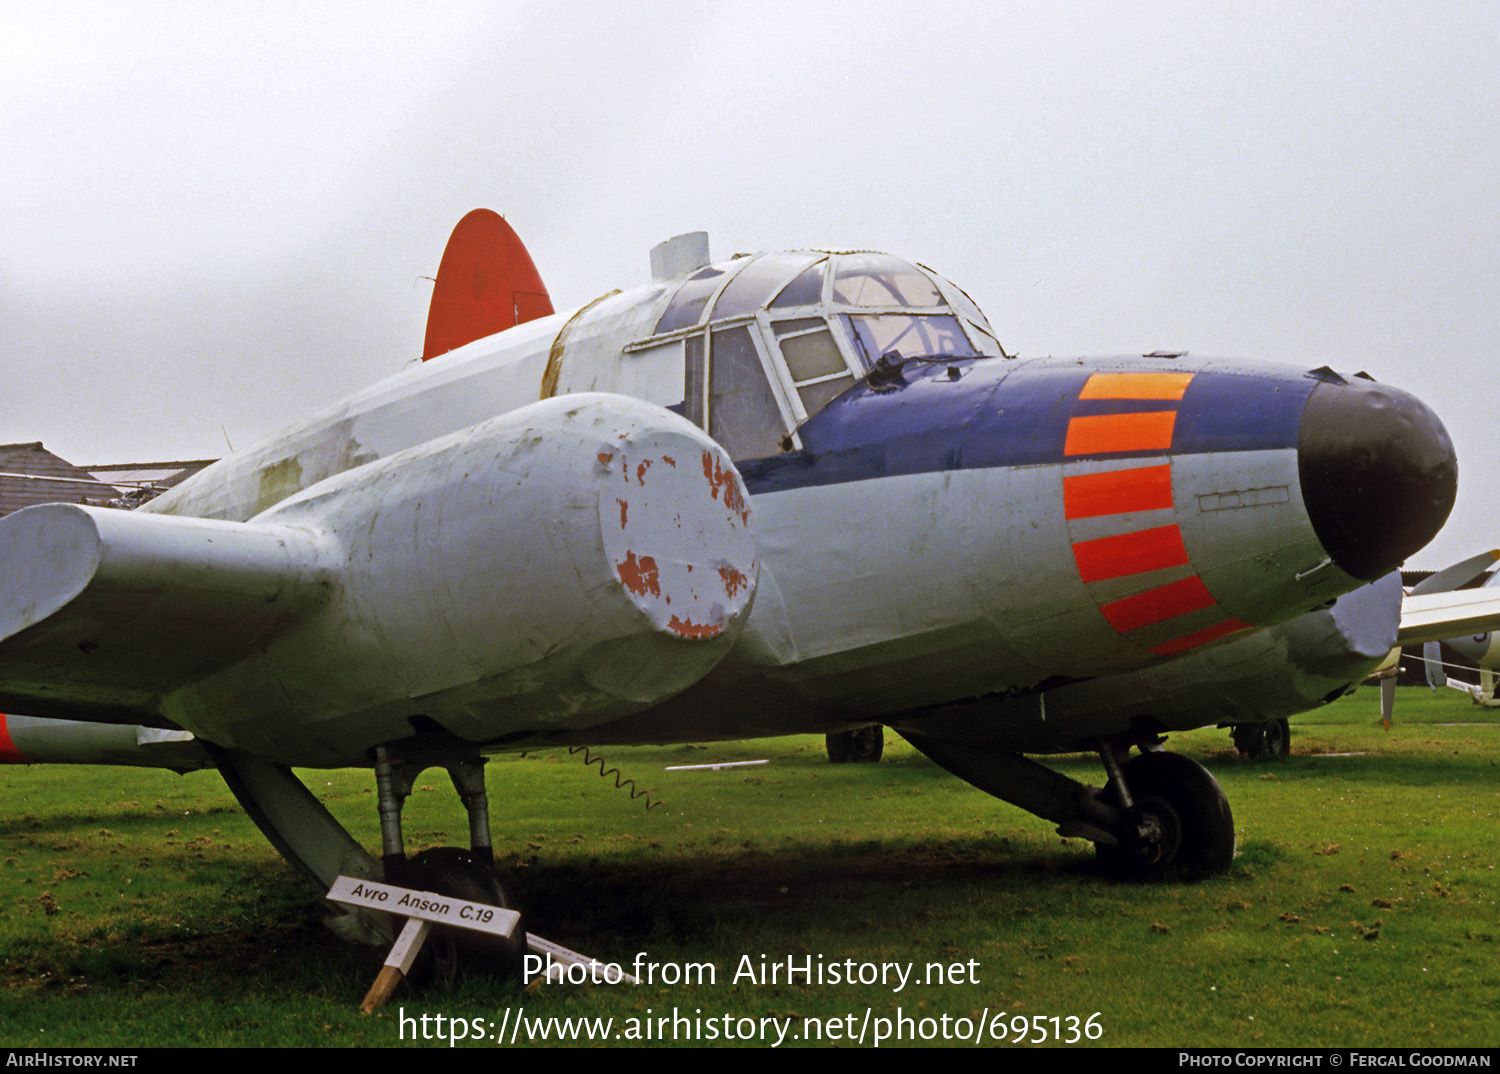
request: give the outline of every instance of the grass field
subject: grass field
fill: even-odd
[[[0,769],[0,1046],[390,1046],[437,1014],[497,1033],[518,1019],[613,1017],[612,1034],[654,1033],[676,1012],[678,1034],[742,1031],[803,1033],[811,1017],[846,1032],[908,1018],[907,1035],[986,1020],[1012,1034],[1023,1016],[1030,1039],[1098,1030],[1097,1044],[1117,1046],[1495,1046],[1500,1038],[1500,717],[1455,694],[1402,689],[1394,729],[1380,729],[1377,692],[1365,690],[1293,723],[1293,757],[1275,764],[1240,763],[1220,729],[1174,736],[1171,746],[1213,769],[1234,808],[1240,852],[1228,874],[1196,885],[1125,885],[1097,874],[1090,845],[1057,837],[1050,825],[964,785],[889,736],[882,764],[829,766],[819,737],[693,747],[608,749],[607,758],[664,801],[650,812],[562,750],[495,759],[488,773],[498,852],[514,876],[534,932],[629,970],[639,951],[658,968],[652,985],[519,985],[476,976],[422,995],[402,994],[379,1016],[357,1011],[382,956],[341,944],[322,925],[318,901],[262,839],[215,775],[56,767]],[[405,811],[409,849],[463,840],[464,818],[445,775],[433,770]],[[306,772],[307,781],[368,848],[379,846],[373,779],[368,772]],[[944,966],[945,983],[844,983],[827,979],[849,964]],[[671,773],[665,765],[763,758],[757,768]],[[1070,756],[1057,765],[1087,782],[1103,782],[1096,759]],[[823,982],[785,981],[787,959],[825,970]],[[716,981],[666,981],[690,964],[715,968]],[[774,984],[758,971],[781,965]]]

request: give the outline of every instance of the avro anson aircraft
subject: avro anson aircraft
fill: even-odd
[[[425,360],[249,450],[235,453],[134,511],[46,504],[0,519],[0,706],[14,713],[0,747],[9,760],[212,763],[281,852],[324,884],[340,873],[378,878],[381,869],[297,780],[290,767],[373,767],[379,791],[386,876],[414,887],[508,901],[491,868],[482,757],[539,745],[680,742],[890,726],[947,770],[1096,844],[1106,866],[1128,875],[1200,875],[1228,864],[1234,852],[1233,816],[1216,780],[1198,764],[1160,748],[1165,731],[1221,721],[1223,713],[1105,699],[1096,684],[1197,684],[1224,675],[1237,643],[1264,669],[1310,612],[1338,623],[1345,596],[1386,575],[1439,531],[1456,494],[1455,452],[1438,418],[1408,393],[1307,362],[1280,365],[1163,353],[1111,358],[1010,358],[969,296],[933,271],[885,253],[798,251],[711,261],[701,232],[653,250],[653,283],[556,314],[526,251],[499,216],[479,210],[454,231],[435,284]],[[446,766],[471,813],[470,849],[404,856],[399,811],[415,773]],[[1034,756],[1085,749],[1101,759],[1102,789],[1062,776]],[[1350,601],[1391,601],[1380,588]]]

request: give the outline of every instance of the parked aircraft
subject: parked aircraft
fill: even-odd
[[[1350,654],[1350,658],[1373,657],[1379,652],[1371,646],[1380,638],[1390,636],[1392,645],[1383,660],[1369,669],[1367,681],[1380,684],[1380,708],[1383,725],[1389,731],[1394,717],[1397,680],[1404,647],[1423,644],[1427,678],[1434,687],[1442,684],[1433,678],[1442,675],[1437,638],[1454,630],[1485,631],[1474,638],[1487,638],[1489,629],[1500,625],[1500,591],[1479,592],[1464,589],[1500,559],[1500,550],[1489,550],[1434,573],[1414,585],[1401,600],[1400,629],[1391,631],[1391,614],[1369,607],[1356,614],[1362,624],[1358,632],[1368,641]],[[1264,748],[1268,740],[1278,736],[1284,752],[1290,734],[1283,721],[1279,736],[1266,731],[1260,743],[1255,743],[1255,727],[1242,724],[1235,727],[1236,741]],[[1306,709],[1339,696],[1337,691],[1323,698],[1307,697]],[[1399,593],[1399,575],[1382,581],[1386,588]],[[1354,663],[1344,669],[1348,673],[1366,665]],[[1356,680],[1350,680],[1342,689],[1352,692]],[[1325,639],[1323,650],[1329,649]]]
[[[1500,704],[1495,697],[1496,669],[1500,667],[1500,640],[1493,630],[1486,628],[1463,635],[1444,638],[1439,641],[1428,641],[1423,650],[1423,662],[1427,681],[1433,689],[1449,685],[1466,693],[1478,704],[1489,706]],[[1479,674],[1479,684],[1471,684],[1449,679],[1441,651],[1443,643],[1477,667]],[[1465,576],[1456,585],[1470,582],[1500,559],[1500,550],[1492,550],[1441,573],[1445,575],[1462,569]],[[1500,599],[1500,573],[1491,573],[1478,589]]]
[[[1403,391],[1330,370],[1183,355],[1019,360],[1005,354],[985,316],[960,288],[920,265],[885,254],[794,251],[711,261],[701,232],[656,248],[652,283],[555,315],[524,250],[500,218],[480,210],[460,223],[437,276],[426,360],[195,476],[132,513],[59,504],[26,509],[0,521],[0,707],[28,713],[0,748],[13,761],[51,733],[49,758],[82,760],[109,735],[142,758],[200,750],[287,859],[324,884],[341,872],[510,904],[491,867],[482,755],[546,744],[694,741],[891,726],[949,771],[1096,844],[1103,863],[1122,874],[1197,876],[1228,864],[1235,846],[1232,813],[1215,779],[1197,763],[1160,749],[1164,732],[1219,721],[1235,704],[1229,688],[1208,711],[1121,702],[1122,684],[1201,687],[1279,666],[1304,634],[1355,632],[1356,609],[1393,602],[1387,575],[1438,531],[1453,502],[1457,467],[1448,434],[1427,407]],[[470,848],[405,857],[399,812],[417,771],[445,766],[470,811]],[[383,871],[295,778],[290,766],[374,768],[383,820]],[[1096,751],[1108,778],[1102,791],[1064,776],[1027,755]],[[83,721],[71,737],[47,720]]]

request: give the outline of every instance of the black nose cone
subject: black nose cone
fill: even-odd
[[[1424,404],[1400,390],[1357,378],[1346,383],[1324,382],[1314,389],[1302,415],[1299,438],[1299,468],[1305,505],[1316,533],[1334,562],[1353,577],[1373,580],[1394,569],[1437,534],[1454,504],[1458,469],[1452,442],[1440,421]]]

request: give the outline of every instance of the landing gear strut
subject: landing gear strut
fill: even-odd
[[[1144,752],[1127,762],[1106,788],[1116,796],[1129,820],[1130,830],[1114,845],[1098,842],[1095,849],[1101,865],[1111,874],[1130,879],[1199,879],[1227,866],[1234,856],[1235,838],[1232,813],[1220,786],[1208,771],[1187,757],[1165,752]]]
[[[1146,739],[1138,756],[1124,760],[1132,741],[1106,741],[1097,745],[1110,780],[1103,790],[1092,788],[1027,758],[985,743],[958,738],[935,738],[902,730],[903,736],[935,762],[983,791],[1058,824],[1059,835],[1094,841],[1100,863],[1111,873],[1133,879],[1197,879],[1228,866],[1234,856],[1235,836],[1232,812],[1216,780],[1205,768],[1188,758],[1159,750],[1159,739]]]
[[[383,860],[387,882],[460,899],[516,910],[516,901],[494,866],[482,758],[433,762],[446,768],[469,814],[471,850],[445,847],[427,849],[408,859],[404,851],[400,812],[418,774],[430,765],[422,760],[396,756],[394,750],[382,746],[376,750],[376,772],[382,828]],[[452,980],[461,962],[473,963],[506,977],[520,976],[527,943],[526,931],[519,924],[508,939],[464,929],[434,928],[423,953],[431,952],[430,973],[439,980]]]
[[[515,909],[516,901],[493,864],[482,759],[476,756],[455,762],[451,758],[460,754],[451,738],[422,750],[409,743],[377,750],[376,770],[382,826],[383,861],[374,860],[288,768],[253,756],[213,746],[207,746],[226,783],[250,817],[286,859],[324,892],[341,876],[388,882],[451,897]],[[469,814],[471,849],[437,848],[421,852],[408,861],[403,846],[400,811],[418,773],[434,765],[448,770]],[[465,929],[457,936],[435,927],[422,951],[432,973],[451,978],[460,957],[508,975],[519,975],[528,940],[524,929],[518,926],[508,941]],[[329,925],[344,940],[388,948],[402,925],[398,918],[393,929],[391,915],[366,908],[331,905]]]

